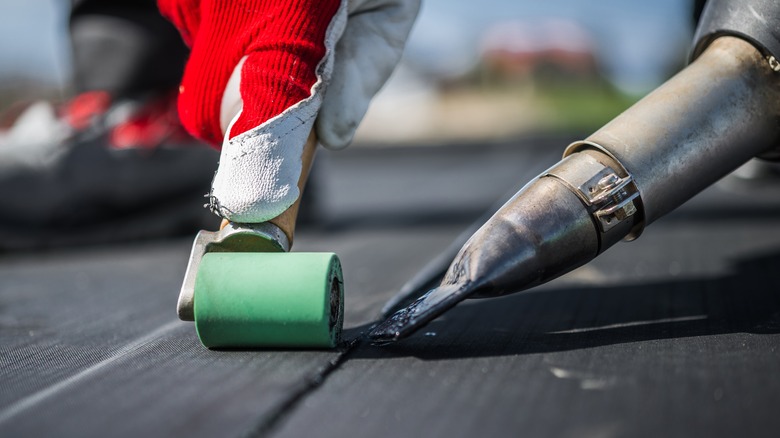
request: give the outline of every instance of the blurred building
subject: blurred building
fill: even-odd
[[[476,39],[474,62],[468,68],[450,69],[435,69],[424,63],[404,62],[383,91],[375,100],[357,135],[358,142],[386,144],[391,143],[424,143],[435,144],[459,142],[489,141],[526,135],[556,132],[582,133],[591,130],[626,108],[636,98],[625,94],[612,84],[600,65],[598,41],[586,26],[572,19],[548,17],[538,20],[501,20],[487,27]]]
[[[523,21],[515,20],[496,23],[486,30],[481,39],[479,49],[480,69],[484,77],[491,81],[510,82],[550,79],[555,80],[564,80],[591,79],[600,76],[596,60],[596,47],[593,37],[585,27],[571,20],[561,19],[549,19],[540,21]]]

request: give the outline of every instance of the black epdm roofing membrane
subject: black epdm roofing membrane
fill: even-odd
[[[347,344],[334,351],[210,351],[199,345],[193,325],[176,320],[175,304],[191,241],[185,239],[3,255],[0,259],[0,437],[66,436],[175,437],[277,436],[281,437],[408,436],[666,436],[777,436],[780,420],[780,184],[747,185],[732,181],[720,182],[676,212],[649,227],[637,242],[620,244],[589,265],[535,290],[499,299],[466,301],[404,342],[381,348],[360,340],[388,298],[509,188],[527,180],[556,161],[569,139],[540,139],[508,144],[462,146],[453,148],[354,149],[320,156],[319,227],[302,227],[296,239],[296,251],[336,251],[344,264]]]

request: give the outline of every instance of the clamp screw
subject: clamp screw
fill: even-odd
[[[780,61],[778,61],[775,57],[770,55],[771,56],[767,56],[767,60],[771,69],[776,72],[780,72]]]

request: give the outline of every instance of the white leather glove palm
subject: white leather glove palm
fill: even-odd
[[[297,183],[301,173],[301,154],[309,133],[315,129],[321,143],[331,149],[342,149],[349,144],[373,97],[390,75],[401,57],[404,45],[419,8],[420,0],[344,0],[328,29],[325,42],[326,54],[317,69],[317,81],[312,88],[312,94],[272,119],[231,139],[226,134],[219,166],[210,194],[212,207],[222,216],[234,222],[245,223],[265,222],[281,214],[295,202],[299,195]],[[224,130],[229,133],[231,120],[236,121],[243,103],[239,92],[242,63],[238,63],[222,97],[221,123]]]

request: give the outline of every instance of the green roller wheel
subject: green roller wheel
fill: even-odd
[[[202,343],[209,348],[252,348],[263,347],[332,348],[340,341],[343,319],[343,278],[339,258],[333,253],[217,253],[204,254],[197,272],[194,296],[194,313],[197,332]]]

